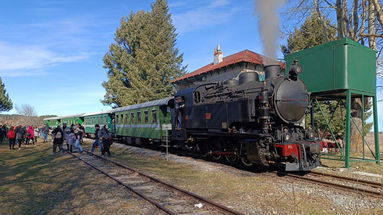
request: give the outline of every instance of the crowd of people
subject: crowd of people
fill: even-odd
[[[80,124],[68,126],[64,122],[61,127],[59,124],[56,128],[51,129],[47,124],[41,127],[25,126],[20,125],[16,127],[12,126],[9,128],[5,125],[0,125],[0,144],[3,144],[4,140],[8,138],[9,148],[11,151],[17,146],[19,151],[22,147],[22,144],[35,146],[38,136],[42,139],[44,143],[49,141],[50,135],[53,143],[53,152],[54,154],[67,151],[71,152],[76,151],[82,153],[84,149],[82,148],[83,139],[85,135],[85,128]],[[100,150],[101,154],[110,156],[110,147],[112,143],[112,136],[105,124],[102,128],[96,123],[94,132],[95,140],[91,147],[92,154],[98,146]],[[65,143],[66,149],[63,148]]]
[[[21,125],[17,126],[13,126],[7,127],[7,125],[0,125],[0,144],[4,143],[6,139],[8,139],[9,149],[11,150],[16,149],[15,146],[17,146],[18,150],[20,150],[22,146],[22,144],[27,145],[31,145],[35,146],[36,142],[37,142],[37,138],[40,134],[41,130],[41,128],[30,126],[25,126]]]

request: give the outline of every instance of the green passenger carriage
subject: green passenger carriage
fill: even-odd
[[[87,135],[91,135],[95,133],[95,125],[98,124],[99,124],[101,128],[104,125],[106,125],[108,130],[112,133],[116,132],[114,130],[113,119],[112,110],[109,110],[105,111],[97,112],[85,114],[83,116],[84,122],[83,126],[85,127],[85,132]]]
[[[62,116],[60,117],[61,119],[61,123],[65,123],[69,126],[73,124],[75,125],[77,124],[81,124],[82,126],[83,122],[83,115],[85,114],[81,113],[83,114],[70,115],[66,116]]]
[[[44,124],[46,124],[50,127],[57,127],[55,126],[60,125],[61,121],[61,118],[59,117],[49,117],[51,118],[46,118],[43,120]]]
[[[165,141],[168,135],[169,130],[171,130],[171,115],[170,111],[169,104],[172,98],[166,98],[157,100],[139,104],[118,108],[112,110],[115,115],[115,124],[116,128],[115,133],[116,136],[125,139],[129,143],[134,143],[139,144],[145,141],[151,141],[156,142]]]

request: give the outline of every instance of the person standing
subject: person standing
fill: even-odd
[[[39,136],[39,130],[36,126],[34,129],[34,142],[37,143],[37,139]]]
[[[26,143],[29,144],[30,140],[34,146],[35,145],[34,134],[34,130],[32,126],[28,126],[28,129],[26,131],[26,136],[25,134],[26,138]]]
[[[23,138],[23,133],[24,135],[23,129],[21,125],[20,125],[18,126],[17,126],[15,130],[16,136],[16,144],[18,144],[18,151],[19,149],[20,151],[22,142]]]
[[[64,133],[64,140],[66,144],[67,148],[67,151],[72,152],[72,144],[70,143],[69,136],[71,132],[73,129],[67,126],[67,123],[64,122],[62,128],[62,129]]]
[[[0,125],[0,146],[3,142],[4,138],[6,135],[6,131],[3,125]]]
[[[100,143],[99,132],[100,134],[100,128],[99,124],[96,124],[95,127],[95,131],[94,136],[95,134],[95,139],[94,143],[93,143],[91,148],[91,152],[94,153],[95,148],[98,146],[100,148],[100,152],[102,152],[102,145]]]
[[[111,143],[112,145],[112,140],[111,135],[107,128],[106,129],[106,125],[104,125],[100,133],[102,134],[100,135],[102,146],[102,154],[103,156],[106,152],[108,155],[109,156],[111,156],[110,149]]]
[[[82,134],[81,130],[78,128],[77,127],[74,133],[75,136],[74,147],[78,149],[80,152],[81,154],[83,151],[83,149],[80,143]]]
[[[53,153],[56,153],[57,146],[59,149],[59,151],[64,152],[63,149],[64,136],[64,132],[63,131],[60,127],[59,125],[52,131],[53,137]]]
[[[43,142],[46,143],[44,142],[48,142],[48,138],[49,130],[50,129],[47,123],[42,129]]]
[[[85,127],[82,125],[80,123],[78,128],[80,129],[81,133],[81,135],[80,144],[83,144],[83,139],[85,135]]]
[[[8,138],[9,143],[9,147],[10,151],[12,149],[16,149],[14,148],[15,146],[15,140],[16,136],[13,125],[8,132],[7,136]]]
[[[22,126],[21,128],[22,134],[22,143],[23,141],[26,145],[27,141],[26,143],[27,137],[27,127],[26,126]]]

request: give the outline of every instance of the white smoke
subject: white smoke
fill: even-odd
[[[263,44],[264,54],[269,57],[276,58],[277,49],[279,48],[278,43],[278,38],[280,34],[279,27],[279,20],[278,9],[284,5],[285,0],[255,0],[256,15],[259,16],[258,26],[261,37]]]

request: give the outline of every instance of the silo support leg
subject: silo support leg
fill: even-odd
[[[346,128],[345,149],[345,167],[348,168],[350,167],[350,143],[351,145],[350,136],[350,125],[351,107],[351,92],[352,91],[348,90],[346,92],[346,123],[345,130]]]
[[[378,121],[377,101],[377,100],[377,95],[373,96],[373,109],[374,127],[374,133],[375,145],[376,163],[379,164],[380,164],[380,155],[379,138]]]

